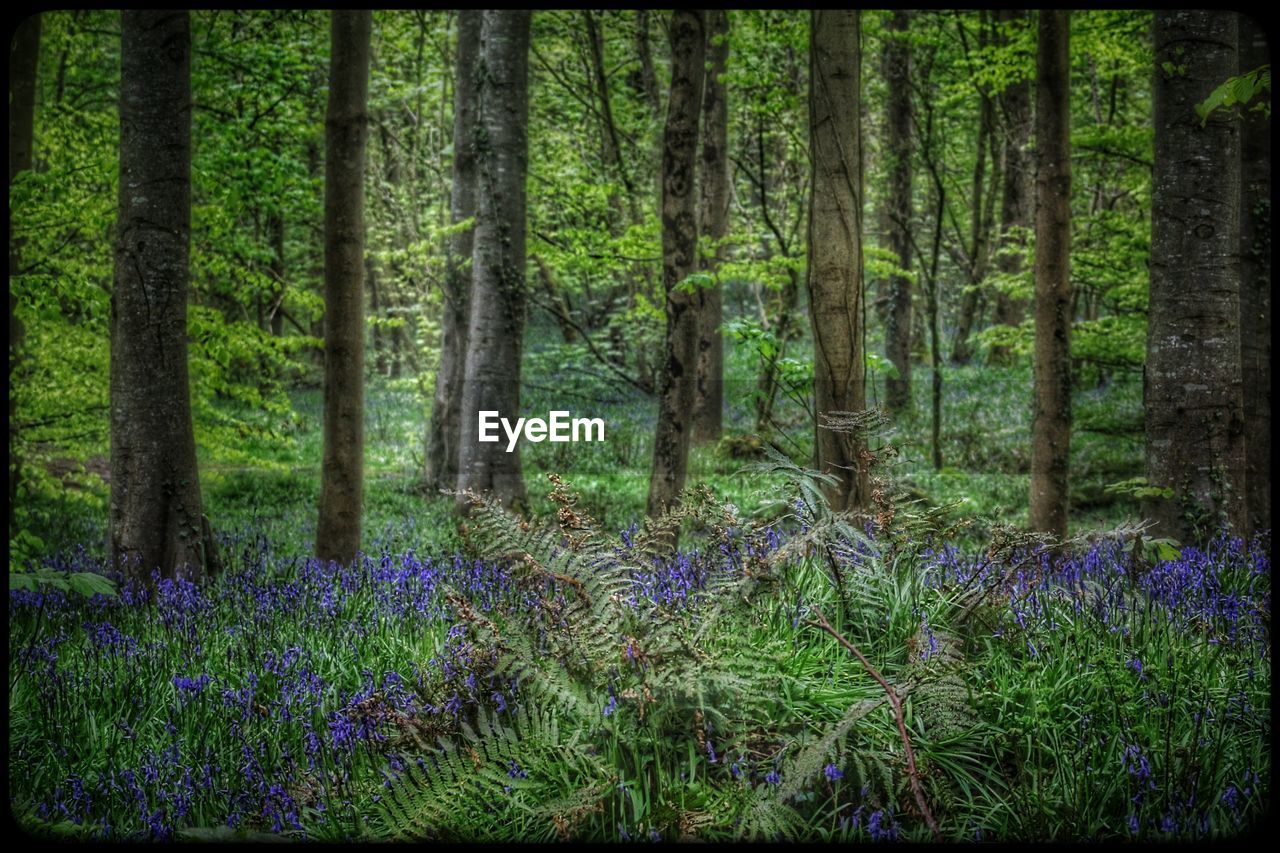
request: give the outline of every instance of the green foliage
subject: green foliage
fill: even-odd
[[[9,590],[17,590],[38,591],[45,587],[65,592],[73,592],[88,599],[99,594],[110,597],[116,597],[117,593],[115,583],[101,574],[90,572],[69,572],[44,567],[31,570],[14,570],[12,559],[9,576]]]
[[[1202,126],[1206,125],[1209,118],[1214,112],[1220,109],[1232,112],[1232,108],[1238,106],[1270,116],[1270,103],[1271,77],[1269,63],[1244,74],[1230,78],[1218,87],[1202,102],[1196,105],[1196,113],[1201,119]],[[1258,97],[1258,102],[1250,107],[1249,103]]]

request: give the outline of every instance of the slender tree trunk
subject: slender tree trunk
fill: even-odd
[[[1067,532],[1069,454],[1071,422],[1071,372],[1070,367],[1071,291],[1069,272],[1070,230],[1070,112],[1069,11],[1041,10],[1039,17],[1036,105],[1037,168],[1036,182],[1035,334],[1033,423],[1029,522],[1031,529],[1065,537]]]
[[[637,11],[635,36],[637,53],[640,63],[640,82],[647,103],[655,121],[661,119],[661,102],[649,38],[650,34],[649,12],[645,8]]]
[[[1246,499],[1248,510],[1245,533],[1270,530],[1271,474],[1271,316],[1271,230],[1270,120],[1266,115],[1251,111],[1245,113],[1241,131],[1241,323],[1240,328],[1247,473]],[[1243,74],[1270,62],[1269,46],[1265,31],[1251,18],[1241,14],[1239,25],[1240,47],[1240,70]]]
[[[1021,249],[1025,244],[1024,230],[1030,227],[1029,188],[1032,166],[1027,150],[1031,125],[1031,81],[1018,81],[1009,84],[999,96],[1005,122],[1003,139],[1004,181],[1001,205],[1001,229],[1000,244],[1002,251],[997,253],[996,267],[1003,276],[1015,276],[1022,271]],[[1001,290],[996,296],[995,323],[1007,326],[1018,326],[1023,320],[1025,304]],[[1003,27],[1022,25],[1028,17],[1025,10],[1001,10],[998,14]],[[989,351],[989,362],[1006,363],[1009,359],[1009,347],[995,346]]]
[[[197,581],[216,568],[215,546],[203,516],[189,390],[186,319],[189,278],[191,159],[190,31],[187,11],[123,11],[121,20],[120,169],[115,275],[111,311],[110,407],[111,477],[109,516],[109,557],[111,564],[145,579],[153,571]]]
[[[984,237],[983,206],[988,144],[992,120],[992,107],[990,98],[984,96],[981,103],[976,156],[972,187],[973,201],[971,219],[972,239],[968,254],[969,271],[968,284],[962,295],[951,359],[954,364],[967,364],[972,357],[971,335],[978,311],[980,294],[978,286],[981,280],[980,269]]]
[[[702,11],[676,10],[671,23],[672,79],[664,137],[662,214],[663,275],[667,323],[665,352],[660,381],[659,408],[646,514],[656,518],[678,501],[685,484],[696,384],[698,331],[705,290],[679,287],[698,268],[697,151],[700,112],[704,86],[705,20]]]
[[[521,508],[525,496],[519,446],[507,453],[505,442],[478,442],[478,411],[493,410],[513,420],[519,413],[522,341],[525,309],[527,130],[528,98],[527,74],[530,22],[529,11],[500,10],[483,12],[476,77],[479,131],[476,137],[477,200],[472,272],[472,292],[461,422],[459,488],[492,495],[509,507]]]
[[[363,494],[364,407],[364,165],[368,128],[367,101],[370,57],[371,11],[337,11],[332,12],[329,93],[326,116],[325,194],[325,351],[323,455],[319,517],[316,533],[316,557],[345,564],[355,559],[360,547]]]
[[[912,185],[910,71],[910,48],[907,39],[910,23],[910,12],[895,11],[888,22],[883,60],[887,88],[886,155],[889,159],[889,195],[886,206],[888,215],[886,242],[897,266],[906,272],[911,266],[911,207]],[[895,414],[908,414],[912,407],[911,377],[912,283],[907,275],[892,275],[889,279],[889,297],[884,319],[886,356],[896,373],[886,379],[885,408]]]
[[[9,184],[11,188],[17,175],[32,168],[32,158],[36,79],[38,65],[41,25],[41,16],[38,12],[22,21],[14,34],[9,60]],[[9,530],[13,530],[14,512],[21,473],[21,462],[17,448],[17,432],[15,428],[16,396],[12,393],[15,371],[21,357],[21,347],[24,329],[16,314],[17,299],[13,280],[20,270],[20,248],[12,233],[12,208],[10,208],[9,237],[9,272],[10,282],[8,307],[9,351],[8,375],[10,392],[8,396],[9,430],[9,465],[8,510]]]
[[[272,336],[279,337],[283,335],[284,312],[283,305],[287,290],[286,286],[285,227],[283,213],[278,209],[268,218],[268,230],[273,254],[270,268],[274,282],[275,293],[272,299],[272,305],[268,322]]]
[[[385,376],[389,374],[388,350],[390,346],[385,332],[382,327],[386,308],[385,299],[381,291],[378,262],[372,253],[367,253],[364,258],[365,268],[365,289],[368,294],[369,303],[367,316],[373,320],[373,328],[371,333],[375,363],[375,373]]]
[[[859,13],[855,10],[819,10],[811,13],[809,122],[812,159],[807,285],[814,349],[815,432],[815,453],[818,470],[836,476],[838,484],[824,489],[834,511],[862,508],[870,496],[868,472],[861,457],[866,440],[855,434],[832,431],[821,426],[822,416],[842,412],[858,412],[865,409],[864,300],[861,249],[862,227],[862,161],[860,119],[860,76]]]
[[[531,257],[538,269],[540,278],[548,300],[547,304],[560,329],[563,340],[567,345],[576,342],[577,335],[572,322],[572,310],[564,291],[560,288],[550,267],[541,256],[536,254]]]
[[[638,200],[639,196],[622,153],[621,143],[613,115],[612,103],[605,63],[603,30],[591,10],[583,10],[595,94],[598,98],[601,130],[601,153],[605,168],[621,183],[621,192],[611,188],[608,200],[611,213],[608,223],[609,234],[615,239],[622,238],[631,225],[642,221]],[[646,348],[631,346],[620,326],[614,325],[611,330],[619,362],[625,365],[629,351],[634,351],[637,371],[643,385],[651,375]],[[628,309],[634,309],[642,286],[633,263],[627,262],[621,264],[625,303]],[[607,297],[610,303],[614,297]]]
[[[452,489],[457,486],[461,428],[462,394],[467,347],[474,227],[456,231],[448,238],[445,277],[442,293],[444,300],[441,350],[426,449],[426,482],[431,490]],[[454,226],[476,215],[476,164],[475,139],[477,124],[476,102],[477,90],[476,72],[478,63],[482,12],[478,10],[460,10],[458,25],[453,134],[453,181],[451,197],[451,220]]]
[[[729,49],[727,14],[721,9],[707,12],[707,74],[704,91],[700,213],[700,235],[712,248],[712,253],[699,258],[702,270],[715,276],[714,285],[704,290],[704,307],[699,320],[697,374],[693,419],[693,441],[698,442],[717,441],[722,434],[724,389],[724,343],[720,328],[723,320],[722,283],[719,279],[719,267],[726,253],[722,243],[729,231],[730,195],[731,189],[728,155],[726,86],[723,78],[727,65]]]
[[[1217,86],[1238,72],[1237,15],[1231,12],[1180,10],[1155,14],[1154,151],[1150,298],[1144,392],[1147,478],[1151,486],[1172,490],[1172,499],[1150,498],[1143,511],[1156,521],[1158,534],[1186,541],[1208,538],[1227,525],[1237,532],[1245,530],[1245,450],[1240,338],[1240,124],[1221,110],[1210,117],[1203,128],[1194,107]]]

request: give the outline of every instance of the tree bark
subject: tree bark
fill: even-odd
[[[1069,271],[1070,231],[1070,114],[1069,11],[1041,10],[1039,17],[1036,104],[1037,169],[1036,178],[1036,218],[1034,395],[1029,522],[1031,529],[1065,537],[1067,530],[1069,453],[1071,422],[1071,372],[1070,367],[1071,289]]]
[[[23,20],[15,31],[9,57],[9,181],[10,189],[17,175],[32,168],[32,157],[36,79],[38,65],[41,25],[41,14],[37,13]],[[15,508],[21,473],[21,462],[17,447],[17,432],[15,428],[16,398],[12,392],[15,371],[21,357],[21,344],[25,329],[16,314],[17,301],[13,280],[20,268],[20,248],[12,233],[12,208],[10,208],[9,227],[9,272],[10,282],[8,308],[9,350],[8,376],[10,392],[8,396],[9,429],[9,458],[8,511],[9,529],[13,530]]]
[[[184,11],[124,11],[121,19],[120,168],[116,255],[111,309],[109,558],[113,566],[145,579],[156,569],[166,576],[199,580],[216,568],[215,547],[203,518],[189,390],[186,319],[189,276],[191,172],[190,16]]]
[[[705,290],[679,287],[698,267],[697,148],[705,72],[705,17],[702,11],[676,10],[671,21],[672,79],[664,134],[662,212],[663,277],[667,323],[652,467],[646,514],[656,518],[678,501],[685,484],[696,386],[699,320],[703,312]]]
[[[326,114],[324,287],[325,293],[323,454],[319,516],[316,534],[316,557],[345,564],[355,559],[360,547],[363,494],[364,403],[364,165],[368,128],[367,102],[370,54],[371,12],[335,10],[331,19],[330,87]]]
[[[1023,229],[1030,228],[1029,184],[1033,165],[1027,152],[1031,123],[1031,85],[1029,80],[1011,82],[1000,95],[1000,104],[1004,118],[1003,152],[1004,166],[1004,181],[1001,204],[1001,224],[1000,247],[996,260],[997,268],[1002,275],[1013,276],[1022,271],[1022,259],[1019,251],[1026,243]],[[995,323],[1007,326],[1019,326],[1026,310],[1023,302],[1002,291],[996,294]],[[1002,27],[1025,24],[1028,16],[1026,10],[1006,10],[998,12]],[[1009,347],[995,346],[989,352],[989,363],[1006,363],[1009,359]]]
[[[448,239],[445,278],[442,289],[444,304],[441,351],[426,450],[426,478],[428,489],[448,490],[457,487],[461,428],[462,395],[469,319],[469,300],[472,281],[471,261],[474,243],[474,227],[454,232]],[[482,17],[481,10],[460,10],[458,27],[453,126],[453,168],[451,200],[451,221],[454,226],[476,215],[476,182],[475,137],[477,125],[476,104],[476,77]]]
[[[460,429],[459,487],[478,493],[490,493],[508,507],[522,508],[525,493],[518,445],[508,454],[505,442],[478,442],[478,411],[493,410],[512,420],[519,415],[521,360],[525,308],[527,131],[528,99],[527,72],[531,12],[500,10],[483,12],[476,81],[478,132],[476,138],[477,201],[472,270],[472,291]],[[465,512],[467,501],[459,501],[459,508]]]
[[[906,272],[911,266],[911,209],[912,188],[910,72],[910,48],[907,39],[910,23],[910,12],[894,11],[888,23],[883,58],[884,73],[888,90],[886,126],[886,155],[890,160],[886,242],[897,266]],[[912,283],[907,275],[892,275],[889,279],[889,299],[884,319],[886,356],[896,373],[886,379],[885,408],[893,414],[908,414],[912,407],[911,377]]]
[[[836,476],[837,485],[823,488],[834,511],[862,508],[870,495],[868,472],[863,462],[864,439],[856,434],[836,432],[821,427],[821,416],[838,412],[857,412],[865,409],[864,299],[861,248],[862,226],[862,157],[861,150],[859,13],[855,10],[818,10],[811,13],[809,114],[812,158],[807,286],[814,347],[815,431],[815,462],[820,471]]]
[[[1240,533],[1245,527],[1245,450],[1240,338],[1240,125],[1224,111],[1217,111],[1203,127],[1194,107],[1216,87],[1238,73],[1237,15],[1229,12],[1181,10],[1155,13],[1155,80],[1153,90],[1155,135],[1148,333],[1144,389],[1147,476],[1150,486],[1172,490],[1172,498],[1148,498],[1143,511],[1155,521],[1157,534],[1187,541],[1208,538],[1227,526]]]
[[[1245,112],[1241,133],[1241,296],[1241,322],[1240,326],[1243,399],[1246,436],[1246,500],[1248,509],[1245,533],[1270,530],[1271,474],[1271,316],[1271,230],[1270,120],[1260,112]],[[1254,19],[1241,14],[1239,25],[1241,73],[1246,73],[1270,62],[1269,46],[1266,33]]]
[[[700,268],[715,277],[714,285],[704,290],[704,303],[699,321],[697,370],[693,420],[693,441],[698,442],[717,441],[722,434],[724,389],[724,342],[720,329],[723,311],[722,283],[719,279],[719,267],[725,256],[723,242],[729,231],[730,195],[731,189],[728,155],[726,86],[724,80],[729,51],[728,16],[722,9],[707,12],[707,74],[704,88],[702,154],[700,181],[700,235],[710,245],[711,253],[701,255]]]

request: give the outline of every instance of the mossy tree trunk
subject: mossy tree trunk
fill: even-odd
[[[659,408],[646,513],[655,518],[673,506],[684,489],[692,428],[692,414],[695,398],[700,318],[704,311],[705,289],[680,286],[698,267],[698,180],[697,147],[705,74],[705,17],[702,11],[676,10],[671,21],[672,78],[664,136],[662,166],[662,239],[666,324],[665,352],[660,373]]]

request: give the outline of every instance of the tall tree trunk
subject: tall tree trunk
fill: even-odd
[[[32,157],[35,97],[41,26],[41,16],[38,12],[22,21],[14,34],[9,60],[9,181],[10,189],[17,175],[32,168]],[[9,272],[10,282],[8,308],[9,348],[8,376],[10,392],[8,396],[9,429],[9,458],[8,511],[9,529],[13,530],[14,512],[21,473],[21,462],[17,448],[17,432],[15,428],[16,396],[12,393],[15,370],[21,357],[21,346],[24,329],[16,314],[17,301],[13,280],[20,270],[20,248],[12,233],[12,208],[10,208],[9,235]]]
[[[704,81],[705,19],[702,11],[676,10],[671,20],[672,79],[664,134],[662,212],[663,279],[667,322],[664,357],[660,379],[659,407],[647,507],[649,517],[657,517],[677,503],[685,484],[692,425],[691,419],[696,390],[697,347],[705,290],[679,287],[698,267],[697,148]]]
[[[812,158],[807,285],[814,348],[815,436],[816,466],[837,478],[837,485],[823,488],[834,511],[862,508],[870,496],[868,472],[861,457],[866,439],[856,434],[833,431],[822,427],[822,416],[842,412],[858,412],[865,409],[864,299],[861,250],[862,224],[862,165],[860,117],[860,54],[859,13],[855,10],[819,10],[811,12],[809,120]]]
[[[728,16],[722,9],[707,12],[708,59],[703,102],[703,130],[700,181],[700,235],[712,247],[712,254],[700,257],[701,268],[715,277],[714,285],[704,290],[704,305],[699,319],[697,373],[693,418],[693,440],[698,443],[718,440],[722,434],[724,387],[724,344],[721,330],[723,307],[722,283],[719,279],[719,267],[725,255],[724,240],[729,230],[730,195],[731,189],[728,155],[726,86],[724,80],[729,51]]]
[[[325,185],[325,348],[323,456],[319,516],[316,534],[316,557],[345,564],[354,560],[360,547],[363,494],[364,407],[364,166],[368,127],[367,100],[370,56],[371,12],[337,10],[331,13],[331,53],[326,128]]]
[[[1172,499],[1149,498],[1143,511],[1155,520],[1159,534],[1187,541],[1209,537],[1226,525],[1239,532],[1245,528],[1245,450],[1240,338],[1240,207],[1239,122],[1218,110],[1203,127],[1194,106],[1218,85],[1238,73],[1237,15],[1229,12],[1180,10],[1155,14],[1154,152],[1150,297],[1144,392],[1147,478],[1151,486],[1172,490]]]
[[[1069,456],[1071,421],[1071,372],[1070,367],[1071,291],[1069,272],[1070,230],[1070,112],[1069,11],[1040,10],[1038,38],[1036,122],[1037,157],[1036,192],[1035,323],[1034,397],[1029,521],[1031,529],[1065,537],[1067,530]]]
[[[469,301],[472,279],[473,228],[455,231],[448,239],[445,276],[442,292],[444,303],[441,350],[426,449],[426,482],[431,490],[452,489],[457,486],[461,428],[462,395],[469,319]],[[476,215],[476,73],[479,51],[482,14],[481,10],[460,10],[458,27],[453,128],[453,181],[451,195],[451,221],[454,226]]]
[[[1245,113],[1241,131],[1241,188],[1241,323],[1240,327],[1247,476],[1246,498],[1248,510],[1246,533],[1270,529],[1271,445],[1271,316],[1271,230],[1270,120],[1266,115],[1251,111]],[[1251,71],[1270,62],[1268,38],[1256,20],[1240,15],[1240,72]]]
[[[461,418],[459,487],[478,493],[488,492],[509,507],[521,508],[525,496],[519,446],[507,453],[505,442],[478,442],[478,412],[491,410],[514,419],[519,413],[522,342],[525,310],[527,130],[528,98],[527,71],[531,12],[500,10],[483,12],[476,77],[478,133],[476,137],[477,202],[472,271],[472,291]]]
[[[893,13],[887,25],[883,61],[885,79],[888,89],[886,127],[886,155],[890,160],[886,242],[897,266],[905,271],[911,268],[911,206],[912,188],[910,70],[910,48],[907,39],[910,23],[910,12],[898,10]],[[892,275],[889,279],[889,299],[884,318],[886,356],[896,373],[886,379],[885,407],[894,414],[908,414],[912,407],[911,378],[912,284],[907,275]]]
[[[1029,80],[1009,83],[1000,95],[1000,104],[1004,117],[1003,153],[1004,167],[1004,181],[1001,204],[1001,227],[1000,246],[1003,251],[997,253],[997,268],[1003,276],[1015,276],[1022,271],[1021,247],[1025,245],[1024,229],[1030,228],[1029,187],[1032,165],[1027,149],[1031,125],[1031,85]],[[995,323],[1007,326],[1018,326],[1022,321],[1026,306],[1019,300],[1001,290],[996,296]],[[1026,10],[1000,10],[999,15],[1002,28],[1024,25],[1028,17]],[[989,362],[1004,363],[1009,359],[1009,347],[995,346],[989,351]]]
[[[115,275],[111,306],[109,559],[110,563],[145,579],[153,571],[197,581],[217,567],[213,541],[203,517],[189,389],[186,329],[190,242],[191,142],[190,31],[187,11],[123,11],[121,21],[120,168]]]

